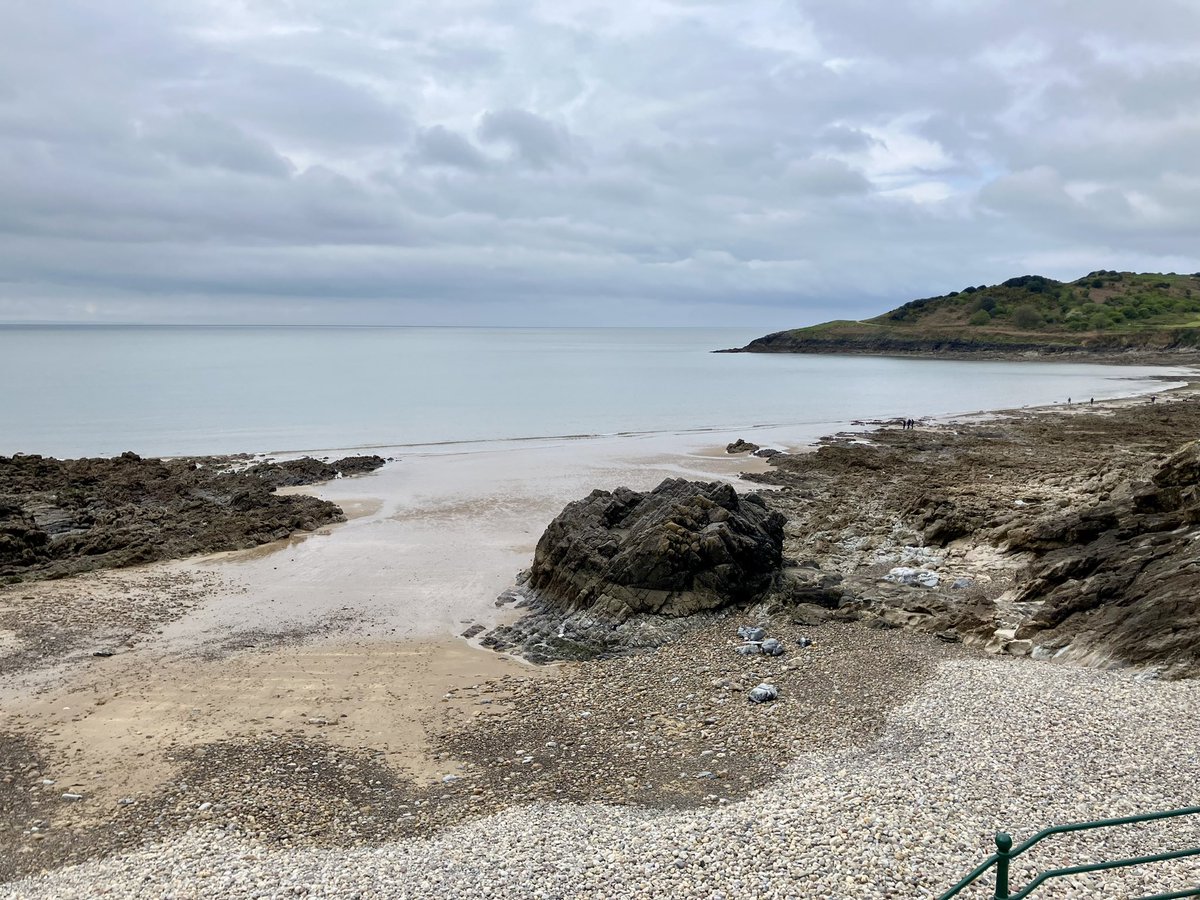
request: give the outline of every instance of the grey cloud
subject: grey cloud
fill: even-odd
[[[441,125],[437,125],[420,131],[415,142],[414,158],[417,163],[423,165],[439,165],[473,171],[481,171],[487,167],[489,160],[466,137]]]
[[[143,138],[158,151],[188,165],[217,167],[237,172],[254,173],[276,177],[286,177],[294,168],[266,142],[248,134],[239,127],[203,113],[182,113],[177,115],[152,119],[143,124]]]
[[[526,110],[511,108],[486,112],[481,119],[477,132],[480,140],[491,143],[505,143],[512,147],[521,161],[532,167],[541,169],[566,161],[570,156],[571,150],[569,137],[564,130],[548,120]]]
[[[1153,0],[1138,7],[1109,0],[1055,0],[1033,10],[997,0],[823,0],[777,5],[661,1],[648,12],[592,0],[567,0],[551,5],[474,0],[451,5],[310,0],[302,4],[93,4],[17,4],[0,39],[0,319],[71,318],[89,301],[105,317],[262,320],[285,314],[311,320],[542,322],[735,322],[782,328],[834,314],[858,316],[895,302],[1035,270],[1066,278],[1092,268],[1200,269],[1194,237],[1200,227],[1200,66],[1191,45],[1200,21],[1192,4]]]

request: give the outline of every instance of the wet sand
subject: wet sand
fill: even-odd
[[[431,749],[432,733],[504,711],[500,696],[485,705],[464,699],[473,685],[506,677],[517,680],[553,677],[554,667],[540,668],[474,646],[457,636],[471,624],[494,625],[518,614],[496,608],[494,599],[530,561],[537,537],[563,505],[597,487],[651,487],[668,476],[736,480],[739,471],[762,471],[766,461],[725,455],[723,446],[675,444],[660,437],[557,441],[511,448],[432,449],[397,460],[375,474],[288,491],[313,493],[342,505],[349,521],[250,550],[0,588],[0,647],[13,662],[0,685],[0,731],[34,743],[53,782],[46,794],[82,793],[89,801],[57,810],[61,829],[103,822],[119,802],[149,797],[180,773],[179,757],[215,742],[306,735],[351,751],[371,751],[399,776],[423,785],[452,767]]]

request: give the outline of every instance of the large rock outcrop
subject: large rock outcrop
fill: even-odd
[[[741,496],[728,484],[668,479],[647,494],[629,490],[595,491],[587,498],[569,504],[549,526],[537,544],[529,585],[564,610],[586,609],[597,616],[619,621],[639,612],[679,617],[753,599],[765,590],[781,566],[784,516],[771,510],[757,493]]]
[[[596,490],[584,499],[570,503],[548,527],[537,545],[534,562],[518,593],[506,592],[508,598],[520,596],[529,613],[517,623],[496,629],[483,640],[484,645],[517,649],[535,661],[619,654],[636,648],[659,645],[724,607],[761,600],[777,581],[781,570],[784,516],[770,509],[760,494],[739,495],[730,485],[669,479],[650,492]]]
[[[1029,642],[1034,652],[1104,664],[1110,662],[1156,667],[1171,675],[1200,675],[1200,523],[1200,442],[1189,442],[1161,463],[1146,482],[1131,485],[1125,497],[1055,520],[1041,522],[1015,539],[1042,552],[1014,599],[1032,605],[1035,611],[1016,631],[1015,639]]]

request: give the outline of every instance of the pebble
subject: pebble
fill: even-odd
[[[709,794],[703,806],[666,811],[595,803],[528,802],[428,836],[357,847],[298,848],[213,827],[192,829],[165,842],[0,886],[4,900],[89,898],[100,894],[133,898],[234,898],[304,896],[324,898],[563,898],[837,898],[841,900],[936,898],[990,853],[994,831],[1009,830],[1018,841],[1047,825],[1194,805],[1200,767],[1200,682],[1136,681],[1132,673],[1083,669],[1011,658],[960,658],[941,663],[940,673],[889,715],[883,731],[871,742],[796,753],[775,782],[738,800]],[[1128,856],[1196,845],[1196,824],[1180,820],[1110,833],[1061,835],[1040,845],[1037,856],[1013,863],[1013,889],[1026,884],[1036,869],[1114,856],[1114,846]],[[1184,859],[1150,868],[1097,873],[1077,880],[1072,896],[1136,896],[1182,889],[1200,882],[1200,861]]]

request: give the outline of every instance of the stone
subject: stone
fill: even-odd
[[[761,683],[750,691],[748,696],[750,701],[756,703],[761,703],[773,701],[778,698],[778,690],[773,684],[765,683]]]
[[[765,638],[766,634],[765,629],[761,627],[742,626],[737,629],[737,636],[747,641],[760,642]]]
[[[749,643],[735,647],[735,652],[744,656],[758,655],[762,653],[762,646],[758,643]]]
[[[762,448],[752,451],[752,455],[760,458],[769,459],[778,456],[783,455],[783,451],[773,448]]]
[[[749,442],[740,438],[726,446],[726,452],[730,454],[735,454],[747,452],[754,452],[760,449],[759,445]]]
[[[940,581],[939,573],[917,568],[901,566],[893,568],[882,578],[887,581],[899,584],[929,588],[937,588]]]
[[[781,656],[785,651],[783,644],[778,639],[772,638],[766,638],[761,645],[761,650],[763,654],[770,656]]]

